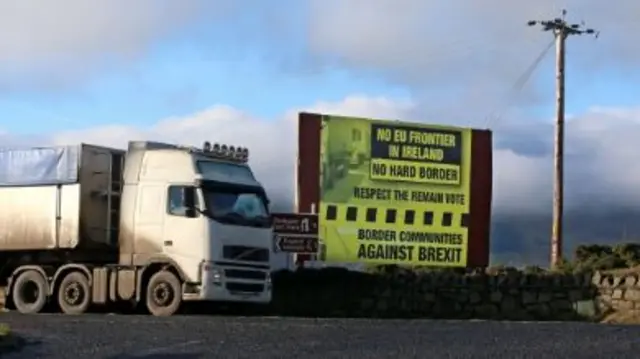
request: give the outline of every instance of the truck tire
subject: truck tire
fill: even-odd
[[[12,288],[12,297],[13,303],[18,312],[25,314],[35,314],[40,312],[45,306],[47,302],[48,290],[47,280],[37,270],[28,270],[19,274]]]
[[[182,300],[182,287],[179,279],[172,273],[168,271],[159,271],[152,276],[148,283],[146,291],[146,306],[150,313],[155,316],[170,316],[177,312],[180,307]]]
[[[76,315],[84,313],[88,310],[91,302],[91,291],[88,278],[83,273],[76,271],[72,271],[65,275],[65,276],[60,283],[57,293],[58,305],[63,313],[71,315]]]

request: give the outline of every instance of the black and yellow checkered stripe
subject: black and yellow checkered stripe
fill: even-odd
[[[323,219],[327,221],[334,221],[339,220],[349,222],[360,222],[392,224],[409,225],[417,225],[432,226],[440,220],[441,227],[468,228],[470,218],[468,213],[458,214],[450,212],[418,211],[411,209],[405,209],[366,207],[327,204]]]

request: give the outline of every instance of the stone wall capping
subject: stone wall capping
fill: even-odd
[[[404,318],[448,318],[455,319],[482,318],[512,320],[596,320],[606,312],[612,310],[640,310],[640,279],[637,273],[618,274],[599,271],[575,273],[560,273],[537,271],[520,271],[507,269],[475,270],[464,273],[451,270],[384,270],[368,273],[343,270],[309,269],[273,272],[274,298],[272,309],[274,315],[287,315]]]

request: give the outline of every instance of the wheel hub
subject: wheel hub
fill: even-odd
[[[159,305],[164,306],[168,305],[172,301],[173,297],[173,292],[170,286],[166,283],[160,283],[154,288],[153,295],[154,302]]]
[[[78,283],[72,283],[65,289],[64,294],[64,298],[67,303],[72,305],[76,305],[80,303],[82,301],[83,297],[83,291],[82,289]]]

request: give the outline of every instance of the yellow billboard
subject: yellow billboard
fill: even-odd
[[[467,256],[471,150],[471,129],[401,122],[324,115],[321,136],[321,185],[319,223],[319,234],[324,246],[324,260],[331,262],[358,262],[376,264],[391,264],[454,267],[466,267]]]

